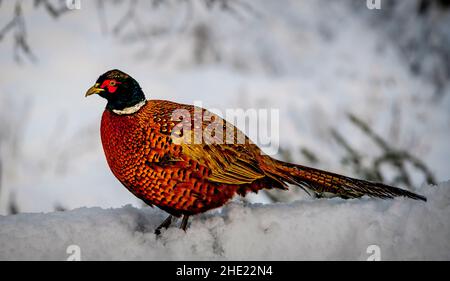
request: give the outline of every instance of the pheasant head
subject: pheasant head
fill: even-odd
[[[115,69],[106,72],[100,76],[92,87],[85,94],[86,97],[94,94],[97,94],[107,100],[107,104],[106,108],[113,111],[121,111],[127,108],[131,108],[146,101],[145,95],[137,81],[127,74],[119,70]]]

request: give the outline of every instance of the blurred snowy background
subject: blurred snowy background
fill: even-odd
[[[425,0],[393,1],[381,0],[381,10],[368,10],[365,0],[285,0],[269,1],[221,0],[81,1],[81,10],[66,10],[66,1],[24,0],[0,2],[0,214],[62,210],[84,207],[120,207],[128,203],[141,208],[142,203],[121,186],[109,170],[102,151],[99,134],[100,118],[105,102],[99,98],[84,99],[85,90],[106,70],[117,68],[129,73],[139,82],[149,98],[165,99],[185,103],[201,101],[206,108],[276,108],[280,110],[280,148],[279,158],[358,177],[382,181],[415,190],[425,183],[441,182],[450,179],[450,16],[449,1]],[[251,202],[288,202],[304,197],[303,192],[295,188],[287,193],[272,192],[248,197]]]

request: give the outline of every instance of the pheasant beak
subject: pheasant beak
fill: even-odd
[[[91,96],[89,95],[97,94],[105,90],[99,87],[100,85],[101,84],[97,83],[95,85],[90,88],[88,88],[90,89],[86,92],[85,97]]]

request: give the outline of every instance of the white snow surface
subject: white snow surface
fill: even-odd
[[[79,246],[81,260],[182,260],[187,259],[208,260],[366,260],[372,253],[367,253],[367,249],[371,244],[379,247],[382,260],[449,260],[450,254],[450,181],[434,186],[423,186],[420,192],[428,197],[428,202],[423,202],[402,198],[387,200],[364,198],[359,200],[327,199],[314,200],[306,199],[287,204],[252,204],[232,203],[221,209],[193,217],[186,233],[174,226],[165,231],[157,238],[152,230],[165,218],[162,211],[148,207],[140,209],[128,205],[122,208],[111,209],[93,208],[81,208],[64,212],[42,213],[28,213],[0,217],[0,260],[65,260],[69,256],[65,250],[71,245]]]

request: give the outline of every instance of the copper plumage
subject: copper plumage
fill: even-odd
[[[388,198],[402,196],[425,201],[424,197],[405,190],[379,183],[369,182],[299,165],[282,162],[262,153],[260,149],[245,137],[245,144],[191,144],[174,142],[172,132],[180,121],[173,120],[173,112],[181,109],[190,113],[192,124],[197,124],[195,107],[162,100],[147,100],[137,82],[128,75],[118,70],[111,70],[100,76],[95,85],[85,95],[98,94],[109,101],[101,119],[101,137],[106,159],[114,175],[129,191],[149,205],[159,207],[171,215],[157,230],[170,224],[173,216],[184,216],[182,228],[186,229],[187,217],[222,206],[236,194],[243,195],[247,193],[269,188],[287,189],[289,183],[299,186],[317,195],[332,195],[344,198],[356,198],[366,195],[373,197]],[[223,123],[224,128],[233,128],[233,132],[239,132],[236,128],[212,113],[213,120],[217,119]],[[209,122],[200,121],[202,130],[207,130]],[[211,114],[206,110],[196,108],[203,114]]]

